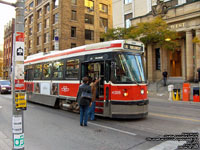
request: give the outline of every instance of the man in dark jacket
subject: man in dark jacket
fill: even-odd
[[[164,86],[166,86],[167,78],[168,74],[166,70],[162,73],[163,76]]]
[[[83,122],[84,122],[84,126],[87,126],[88,114],[88,110],[89,106],[91,103],[91,99],[83,98],[81,97],[83,96],[81,96],[83,92],[91,93],[91,88],[88,84],[88,77],[84,77],[83,80],[83,84],[80,85],[79,88],[77,96],[77,101],[80,107],[80,125],[83,126]]]

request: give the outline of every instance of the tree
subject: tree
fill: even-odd
[[[126,28],[122,28],[112,29],[108,30],[108,32],[103,34],[104,39],[108,40],[125,39],[130,39],[142,41],[145,45],[152,44],[156,43],[165,49],[174,50],[176,49],[178,45],[177,40],[178,36],[177,32],[173,31],[169,29],[167,23],[160,17],[156,17],[155,19],[150,22],[148,22],[138,23],[136,27],[131,27],[127,29]]]

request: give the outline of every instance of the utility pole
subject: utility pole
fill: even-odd
[[[25,90],[24,79],[24,16],[25,0],[18,0],[15,4],[0,0],[0,3],[12,6],[14,6],[16,9],[15,28],[15,32],[13,42],[12,64],[12,97],[13,103],[12,108],[13,106],[12,121],[12,128],[13,146],[13,150],[24,150],[24,121],[23,110],[26,110]]]

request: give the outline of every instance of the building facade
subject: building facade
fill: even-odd
[[[3,47],[4,46],[0,45],[0,79],[3,79]]]
[[[61,50],[83,45],[103,41],[100,37],[101,32],[105,32],[108,28],[112,28],[112,9],[111,0],[26,0],[25,5],[25,56],[41,52],[47,52],[53,50]]]
[[[147,46],[146,55],[147,65],[146,63],[147,69],[147,74],[149,81],[154,81],[158,80],[162,78],[162,71],[167,70],[170,77],[180,77],[184,80],[189,81],[194,81],[198,79],[198,75],[197,70],[200,66],[200,48],[199,44],[193,43],[193,38],[196,37],[200,38],[200,0],[185,1],[179,5],[179,1],[175,0],[167,3],[166,4],[159,1],[159,2],[154,8],[154,12],[150,13],[146,15],[135,18],[131,20],[133,26],[136,26],[140,22],[146,22],[150,21],[155,17],[159,15],[166,21],[170,29],[177,31],[180,37],[181,38],[177,39],[179,46],[175,51],[172,51],[163,49],[156,44]],[[166,11],[159,11],[164,9]]]
[[[8,24],[4,26],[4,38],[3,55],[3,78],[7,80],[10,80],[11,78],[11,74],[12,58],[13,42],[13,37],[15,30],[15,19],[12,19]]]
[[[156,44],[152,45],[147,45],[145,53],[146,61],[145,65],[148,81],[156,81],[162,79],[162,71],[167,70],[170,77],[178,77],[184,80],[193,81],[197,80],[197,70],[200,66],[200,49],[199,45],[192,42],[195,36],[200,38],[200,0],[151,0],[125,0],[121,1],[113,0],[113,13],[117,12],[116,7],[120,5],[122,7],[119,9],[122,13],[121,19],[116,20],[116,15],[112,14],[114,19],[113,24],[114,27],[124,27],[137,26],[137,23],[143,22],[147,22],[152,21],[155,17],[160,16],[165,20],[171,29],[177,31],[180,37],[178,40],[179,46],[175,51],[168,51],[163,49]]]

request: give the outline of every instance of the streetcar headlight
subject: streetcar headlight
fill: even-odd
[[[142,96],[144,93],[144,89],[142,89],[141,92]]]
[[[128,93],[127,92],[122,95],[127,96],[128,96]]]
[[[6,90],[6,88],[4,87],[2,87],[2,90]]]

